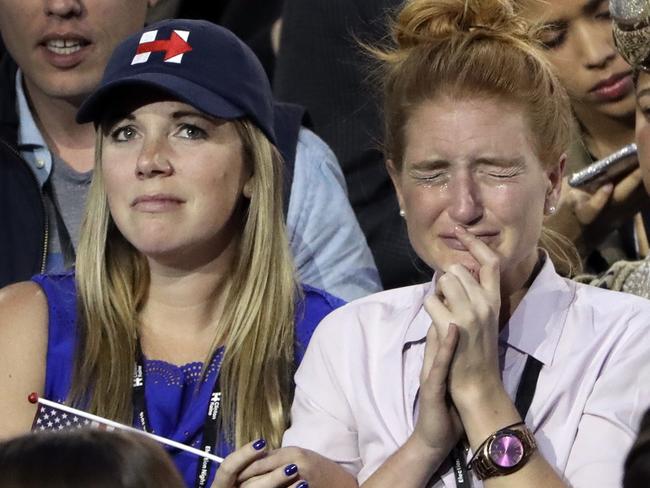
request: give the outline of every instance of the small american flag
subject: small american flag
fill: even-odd
[[[114,430],[114,427],[74,414],[66,412],[54,406],[47,406],[43,404],[39,404],[32,426],[32,431],[44,431],[49,430],[58,431],[79,429],[86,428],[97,428],[103,430],[110,431]]]
[[[210,459],[215,462],[219,463],[223,462],[223,458],[211,454],[173,440],[133,428],[105,418],[39,397],[35,392],[28,395],[28,401],[33,404],[37,404],[37,409],[32,426],[32,431],[44,431],[51,430],[58,431],[85,428],[96,428],[108,431],[117,429],[131,432],[146,436],[165,445],[185,451],[201,457]]]

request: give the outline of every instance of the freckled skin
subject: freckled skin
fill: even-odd
[[[246,192],[245,188],[251,177],[251,171],[243,158],[242,142],[233,123],[201,116],[200,112],[186,104],[174,101],[158,101],[135,109],[127,118],[116,121],[104,134],[102,158],[102,173],[112,216],[119,230],[136,249],[148,257],[158,259],[176,258],[187,259],[189,255],[195,261],[214,259],[241,231],[243,216],[239,209]],[[170,195],[170,201],[134,204],[141,196]],[[177,113],[189,114],[178,118]]]
[[[518,282],[522,273],[529,274],[537,260],[537,243],[541,233],[545,201],[559,197],[559,184],[563,167],[560,162],[545,170],[535,152],[532,134],[525,120],[523,109],[499,100],[438,98],[422,104],[411,115],[405,130],[405,151],[402,168],[398,170],[389,163],[389,170],[397,191],[401,207],[405,210],[409,237],[418,255],[436,271],[446,271],[453,263],[460,263],[475,274],[479,264],[453,235],[454,227],[460,225],[476,235],[500,256],[502,282]]]

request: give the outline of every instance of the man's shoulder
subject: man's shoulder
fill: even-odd
[[[18,67],[8,54],[5,53],[0,59],[0,138],[12,146],[15,146],[17,138],[18,115],[16,109],[16,102],[15,79]]]
[[[40,189],[31,170],[16,148],[10,141],[0,137],[0,178],[11,178],[12,186],[5,189],[10,191],[11,187],[18,188],[18,191],[25,191],[22,187],[22,182],[29,187],[34,186],[37,195],[40,195]]]
[[[29,167],[16,150],[0,138],[0,286],[14,282],[27,279],[40,269],[43,251],[46,221],[42,197],[39,185]]]

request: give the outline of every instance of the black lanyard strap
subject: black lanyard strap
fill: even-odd
[[[454,448],[451,453],[451,461],[454,472],[456,484],[457,488],[472,488],[471,474],[470,476],[466,460],[467,454],[467,449],[461,440]]]
[[[207,453],[213,453],[217,443],[217,435],[219,427],[219,416],[221,408],[220,374],[218,372],[210,399],[204,424],[201,450]],[[210,459],[204,457],[199,460],[197,471],[195,486],[197,488],[203,488],[207,485],[211,464],[214,462]]]
[[[538,360],[532,356],[528,356],[517,391],[515,401],[515,406],[524,422],[525,418],[530,408],[536,390],[539,377],[543,364]]]
[[[201,448],[205,453],[212,453],[216,449],[220,419],[222,393],[220,386],[220,365],[219,363],[215,383],[211,393],[203,429]],[[136,346],[136,360],[133,378],[133,399],[134,417],[143,431],[152,433],[146,404],[144,356],[141,349],[140,341],[138,340]],[[198,463],[194,488],[203,488],[207,486],[212,460],[202,457]],[[216,353],[211,358],[209,365],[213,363]]]
[[[515,406],[521,417],[524,421],[529,410],[535,393],[539,377],[543,364],[534,357],[529,355],[525,364],[515,398]],[[454,471],[456,484],[457,488],[472,488],[471,476],[467,467],[467,450],[462,440],[452,451],[450,460]]]

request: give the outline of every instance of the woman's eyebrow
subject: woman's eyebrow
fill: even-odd
[[[104,134],[108,134],[119,122],[124,121],[132,121],[136,119],[135,115],[132,113],[125,113],[115,112],[108,115],[100,125]]]
[[[449,165],[449,161],[439,158],[433,158],[429,159],[425,159],[413,162],[410,165],[411,169],[420,170],[424,170],[435,169],[440,167]]]
[[[515,157],[511,158],[507,157],[478,157],[473,162],[474,165],[486,165],[504,167],[520,167],[525,166],[525,160],[520,157]]]
[[[650,95],[650,87],[642,89],[639,91],[638,91],[636,95],[637,99]]]
[[[180,110],[172,113],[172,118],[177,119],[189,116],[201,118],[213,123],[217,123],[221,119],[217,119],[204,113],[199,111],[187,110]]]
[[[582,8],[582,13],[588,15],[594,13],[600,6],[605,0],[588,0]]]
[[[555,19],[548,22],[544,23],[542,27],[544,32],[554,32],[566,30],[568,28],[569,22],[563,19]]]

